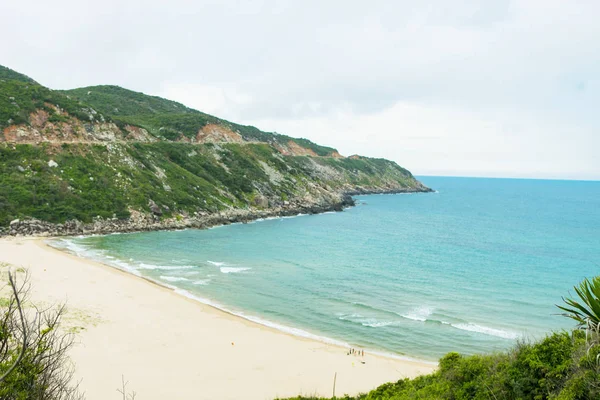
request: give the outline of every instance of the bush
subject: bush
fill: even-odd
[[[75,386],[71,385],[73,370],[66,353],[73,344],[72,335],[61,333],[60,320],[65,311],[64,306],[41,310],[31,306],[26,309],[25,304],[28,299],[29,289],[27,274],[18,284],[14,275],[9,273],[7,286],[0,288],[0,293],[7,294],[7,298],[0,297],[0,378],[0,399],[7,400],[42,399],[53,400],[65,400],[84,399]]]

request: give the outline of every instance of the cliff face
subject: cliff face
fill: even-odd
[[[344,158],[334,149],[318,145],[307,140],[263,132],[255,128],[235,124],[189,109],[181,104],[115,87],[87,88],[64,92],[52,91],[13,71],[0,68],[0,208],[0,232],[31,234],[42,232],[60,234],[158,229],[189,226],[202,226],[274,215],[339,209],[352,203],[346,193],[429,191],[410,172],[387,160],[360,157]]]

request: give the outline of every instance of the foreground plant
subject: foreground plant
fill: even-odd
[[[24,307],[27,302],[30,289],[28,274],[18,281],[14,273],[8,272],[8,284],[0,288],[0,399],[7,400],[35,399],[60,400],[77,400],[84,398],[72,384],[73,368],[67,356],[67,352],[73,344],[73,336],[60,330],[60,321],[65,312],[64,306],[41,309],[34,306]]]
[[[600,328],[600,275],[591,279],[585,279],[578,285],[573,288],[579,298],[578,300],[570,298],[562,298],[568,306],[563,306],[557,305],[557,307],[566,312],[562,315],[577,321],[579,327],[588,330],[597,332]]]

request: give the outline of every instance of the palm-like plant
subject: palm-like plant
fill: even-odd
[[[565,312],[563,315],[577,321],[580,328],[597,330],[600,326],[600,275],[591,279],[585,279],[578,285],[574,287],[579,299],[563,298],[567,306],[556,306]]]

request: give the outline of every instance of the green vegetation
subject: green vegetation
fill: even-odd
[[[154,136],[163,139],[175,141],[183,137],[190,138],[195,138],[199,130],[208,124],[215,124],[223,126],[241,135],[245,140],[272,143],[278,142],[284,144],[291,140],[300,146],[311,150],[320,156],[328,156],[337,151],[332,148],[318,145],[306,139],[298,139],[283,135],[278,135],[261,131],[255,127],[236,124],[187,107],[180,103],[158,97],[132,91],[116,86],[105,85],[80,88],[62,92],[73,98],[77,98],[83,103],[88,104],[96,110],[108,117],[120,125],[128,124],[144,128]]]
[[[586,279],[574,288],[581,302],[570,298],[563,299],[567,306],[557,306],[562,310],[566,312],[565,316],[573,319],[582,327],[597,331],[600,329],[600,276],[592,279],[593,280]]]
[[[67,354],[73,343],[73,335],[61,332],[60,323],[65,311],[64,306],[52,307],[37,307],[26,304],[29,294],[28,277],[26,273],[22,279],[18,281],[16,275],[8,272],[8,284],[1,282],[0,291],[0,399],[7,400],[45,399],[50,400],[76,400],[85,398],[78,391],[72,380],[74,370],[69,361]],[[8,266],[0,264],[0,271]]]
[[[57,114],[57,109],[65,112],[72,116],[84,121],[92,122],[101,117],[93,114],[90,108],[57,92],[44,87],[32,81],[0,79],[0,130],[10,125],[25,124],[30,124],[29,117],[31,113],[37,110],[43,110],[49,113],[51,121],[67,121],[68,118]]]
[[[127,218],[131,209],[149,211],[150,198],[164,209],[164,217],[198,211],[215,212],[232,206],[244,208],[249,206],[258,194],[274,199],[292,198],[315,182],[320,182],[334,188],[353,182],[368,185],[400,184],[407,187],[418,185],[417,181],[394,163],[382,160],[354,160],[300,157],[281,157],[274,148],[266,144],[225,144],[218,146],[210,144],[196,145],[168,142],[150,143],[66,144],[17,145],[0,144],[0,226],[5,226],[13,219],[31,217],[55,223],[62,223],[73,218],[88,223],[98,216],[105,218]],[[323,167],[330,171],[330,175],[323,175]]]
[[[6,67],[0,65],[0,80],[10,80],[21,81],[21,82],[37,84],[34,80],[27,76],[19,73],[13,70]]]

